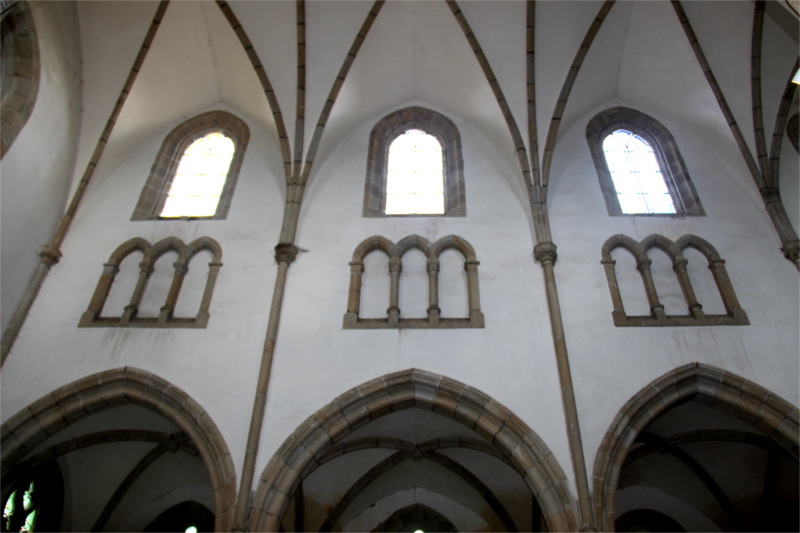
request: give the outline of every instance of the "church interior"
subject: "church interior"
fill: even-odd
[[[800,3],[796,0],[386,0],[2,0],[2,137],[0,193],[2,369],[2,531],[408,531],[798,531],[800,510],[800,158],[798,146]]]

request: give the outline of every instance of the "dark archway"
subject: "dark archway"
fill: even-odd
[[[416,504],[399,510],[378,526],[374,531],[379,532],[414,532],[418,530],[429,532],[456,532],[455,527],[446,517],[424,505]]]
[[[695,525],[680,521],[686,529],[771,530],[797,529],[798,459],[798,409],[765,389],[733,374],[708,365],[693,363],[678,368],[653,381],[624,406],[609,429],[597,455],[594,471],[594,503],[598,525],[605,530],[613,530],[616,515],[635,510],[645,503],[653,510],[656,502],[687,519],[692,515]]]
[[[142,407],[163,417],[175,424],[185,436],[164,445],[170,447],[180,446],[180,439],[185,438],[194,446],[207,471],[215,506],[215,530],[227,530],[235,501],[235,470],[224,439],[206,411],[183,391],[174,385],[153,374],[131,367],[125,367],[92,375],[60,388],[38,400],[7,420],[2,426],[2,477],[14,476],[16,467],[25,461],[30,452],[53,435],[70,425],[105,410],[130,404]]]
[[[320,459],[354,431],[389,415],[395,415],[409,409],[419,409],[450,419],[476,432],[507,458],[540,507],[549,530],[576,530],[574,499],[568,492],[565,474],[541,439],[517,417],[506,408],[478,390],[446,377],[417,369],[410,369],[372,380],[343,394],[305,421],[282,445],[266,467],[255,495],[249,529],[260,531],[277,531],[290,502],[304,481],[318,469]],[[421,461],[424,453],[416,453]]]

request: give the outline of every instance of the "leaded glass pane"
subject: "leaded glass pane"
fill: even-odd
[[[215,214],[235,149],[233,140],[216,131],[198,139],[187,148],[182,157],[175,175],[163,209],[160,216],[165,218],[186,217],[211,217]]]
[[[444,214],[444,183],[442,146],[436,138],[420,130],[412,129],[397,137],[389,147],[386,187],[386,215],[409,214]]]
[[[652,147],[643,138],[626,130],[620,129],[607,136],[603,142],[603,149],[622,212],[626,214],[672,214],[676,212],[672,199]]]

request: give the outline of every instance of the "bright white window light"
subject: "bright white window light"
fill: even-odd
[[[654,152],[649,143],[639,136],[621,128],[607,136],[603,142],[603,148],[622,212],[626,214],[676,214],[673,202]]]
[[[195,141],[186,150],[181,159],[160,217],[165,218],[190,217],[210,217],[215,215],[235,149],[233,141],[219,132],[213,132]]]
[[[437,214],[445,214],[444,195],[443,157],[441,144],[435,137],[420,130],[411,129],[396,138],[389,147],[386,186],[386,202],[385,215]]]

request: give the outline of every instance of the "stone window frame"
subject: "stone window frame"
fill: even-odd
[[[450,119],[438,112],[418,106],[412,106],[392,112],[379,121],[372,129],[369,142],[363,213],[363,217],[374,218],[397,217],[466,217],[466,204],[463,162],[460,133],[455,125]],[[386,188],[389,148],[391,144],[396,138],[410,129],[418,129],[436,138],[442,146],[445,208],[443,214],[386,214]]]
[[[2,33],[10,36],[13,47],[13,56],[7,59],[12,62],[13,76],[0,105],[0,158],[4,157],[31,115],[37,98],[40,80],[40,63],[37,33],[28,2],[21,0],[15,3],[2,2]]]
[[[674,138],[666,127],[653,117],[634,109],[618,106],[602,111],[589,121],[586,132],[587,140],[598,175],[600,186],[609,216],[681,217],[686,216],[705,216],[705,212]],[[652,147],[675,208],[676,213],[623,213],[618,200],[616,191],[603,148],[603,142],[608,135],[619,129],[625,129],[641,137]]]
[[[478,278],[478,262],[473,248],[466,240],[455,235],[445,236],[433,243],[418,235],[410,235],[402,239],[396,244],[384,237],[377,235],[363,240],[355,249],[350,263],[351,271],[347,310],[344,316],[343,329],[395,329],[414,328],[418,329],[455,328],[485,328],[484,316],[480,309]],[[403,255],[413,248],[420,250],[427,257],[428,287],[428,301],[427,318],[400,318],[399,295],[400,277]],[[444,318],[440,316],[438,282],[441,253],[449,249],[454,249],[460,253],[464,259],[464,267],[467,273],[467,293],[469,314],[469,318]],[[376,249],[384,253],[389,257],[389,274],[390,278],[389,295],[390,304],[385,318],[359,318],[361,297],[362,277],[365,257]]]
[[[622,234],[617,234],[608,239],[602,246],[602,260],[612,299],[614,326],[621,327],[695,326],[749,325],[749,319],[739,303],[725,267],[725,262],[709,242],[695,235],[688,234],[681,237],[674,242],[661,235],[653,234],[646,237],[640,242]],[[615,270],[616,261],[611,257],[611,251],[619,247],[628,250],[636,261],[637,269],[641,275],[651,312],[651,316],[629,316],[625,312]],[[671,260],[689,312],[687,315],[665,315],[664,306],[659,300],[650,268],[651,262],[646,252],[652,248],[658,248],[665,252]],[[688,247],[694,248],[705,256],[727,313],[711,315],[703,312],[702,307],[696,296],[687,272],[688,261],[681,252]]]
[[[131,217],[131,221],[152,220],[226,220],[250,135],[249,128],[244,121],[232,114],[221,110],[203,113],[187,120],[175,127],[166,137],[153,164],[148,178]],[[160,216],[181,159],[186,149],[197,140],[213,132],[221,133],[233,141],[235,149],[215,214],[207,217],[172,217],[166,218]]]
[[[120,245],[111,255],[104,268],[88,307],[80,318],[79,327],[130,327],[153,328],[206,328],[209,320],[209,308],[219,270],[222,265],[221,258],[222,252],[219,243],[210,237],[201,237],[188,244],[175,237],[169,237],[159,241],[153,245],[143,238],[133,238]],[[173,313],[191,259],[203,249],[212,252],[212,259],[208,264],[209,272],[197,315],[193,317],[174,317]],[[154,270],[155,263],[161,256],[170,251],[174,251],[179,255],[174,264],[173,279],[158,317],[138,317],[137,313],[149,279]],[[123,260],[134,251],[141,251],[143,255],[139,275],[130,301],[120,316],[106,317],[101,315],[115,277]]]

